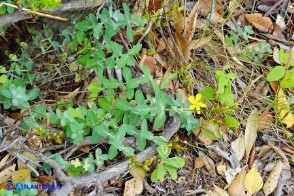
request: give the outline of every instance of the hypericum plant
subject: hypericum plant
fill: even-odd
[[[292,52],[291,50],[287,50],[285,51],[281,49],[278,52],[278,62],[279,60],[281,65],[275,66],[268,74],[266,78],[267,81],[279,81],[280,79],[280,87],[283,88],[293,88],[294,86],[294,60],[292,56],[291,58]]]
[[[153,172],[151,176],[151,179],[153,182],[160,181],[162,182],[166,173],[169,173],[172,179],[175,180],[177,179],[177,169],[181,168],[184,166],[185,162],[183,158],[179,157],[168,158],[169,155],[172,149],[165,145],[163,145],[158,148],[157,147],[158,157],[158,163],[156,168]]]
[[[249,26],[245,26],[243,30],[239,27],[237,27],[236,34],[234,31],[230,31],[229,35],[225,35],[225,40],[226,44],[233,46],[242,50],[242,54],[241,58],[245,60],[253,60],[255,56],[258,56],[259,58],[263,58],[265,53],[273,54],[271,53],[273,52],[271,47],[270,44],[266,43],[259,43],[256,48],[254,47],[250,48],[246,45],[249,45],[248,40],[249,42],[248,36],[254,34],[254,32],[251,26],[247,25]],[[246,44],[242,44],[245,40]]]
[[[40,92],[40,88],[35,88],[28,92],[26,89],[26,86],[21,79],[16,79],[11,81],[4,77],[4,82],[0,87],[0,102],[2,102],[5,110],[10,108],[15,109],[21,108],[22,109],[28,106],[30,106],[29,105],[28,101],[33,100],[38,96]]]

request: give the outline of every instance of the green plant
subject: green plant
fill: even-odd
[[[278,60],[281,65],[277,66],[274,67],[268,74],[266,78],[267,81],[279,81],[280,79],[280,87],[283,88],[293,88],[294,86],[294,60],[291,56],[291,50],[283,51],[285,50],[280,49],[278,52]]]
[[[185,162],[183,158],[179,157],[168,158],[169,155],[172,149],[165,145],[163,145],[158,148],[157,147],[158,157],[158,163],[156,168],[153,172],[151,176],[151,180],[154,182],[159,181],[163,182],[165,174],[168,172],[173,180],[177,179],[177,169],[181,168],[184,166]]]

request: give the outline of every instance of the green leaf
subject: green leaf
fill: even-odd
[[[96,124],[98,121],[97,117],[94,111],[93,110],[89,110],[87,113],[86,118],[88,124],[89,122],[90,127],[91,126],[97,125]]]
[[[174,158],[167,159],[165,162],[166,165],[171,166],[177,168],[182,168],[185,164],[185,160],[183,158],[179,157],[172,157]]]
[[[177,169],[176,168],[171,166],[165,165],[165,169],[167,170],[171,177],[171,179],[176,180],[177,178]]]
[[[132,112],[135,114],[144,116],[142,115],[146,115],[152,111],[154,110],[147,105],[143,104],[142,105],[138,105],[132,108]]]
[[[153,142],[159,146],[161,146],[167,143],[166,137],[165,139],[163,136],[154,136],[152,140]]]
[[[124,78],[127,82],[132,78],[132,74],[130,69],[128,67],[124,67],[122,70],[122,73]]]
[[[61,169],[63,169],[68,168],[71,164],[67,161],[64,160],[60,154],[56,154],[52,159],[53,160],[58,164]]]
[[[215,97],[215,90],[213,88],[209,87],[205,88],[205,89],[201,91],[201,93],[205,99],[206,98],[208,100],[213,100]]]
[[[128,55],[134,56],[135,55],[139,54],[140,51],[142,47],[142,44],[138,44],[140,43],[136,44],[135,46],[132,46],[134,47],[128,50]]]
[[[224,121],[224,122],[228,127],[233,128],[239,128],[240,124],[234,117],[229,116],[225,116]]]
[[[281,66],[277,66],[273,68],[267,76],[266,79],[268,81],[275,81],[280,80],[284,76],[286,71],[285,67]]]
[[[279,58],[280,62],[284,65],[287,65],[291,62],[289,62],[290,60],[292,51],[290,50],[286,50],[285,53],[283,49],[280,49],[279,54]]]
[[[78,31],[76,37],[78,43],[80,43],[84,41],[85,37],[85,33],[82,31]]]
[[[75,28],[78,30],[82,31],[86,31],[92,28],[92,23],[90,21],[86,20],[83,20],[81,21],[76,24],[75,23]]]
[[[95,82],[93,83],[91,83],[88,87],[89,98],[87,99],[90,101],[94,101],[98,96],[98,95],[101,91],[102,90],[101,83]]]
[[[122,54],[118,61],[117,62],[117,67],[120,69],[126,66],[127,62],[129,57],[128,54]]]
[[[130,79],[127,83],[127,87],[130,88],[137,88],[139,86],[140,82],[138,78],[132,78],[134,79]]]
[[[163,111],[155,117],[154,124],[154,129],[158,129],[162,126],[163,126],[166,120],[166,115],[164,111]]]
[[[149,140],[151,140],[153,138],[153,134],[149,131],[148,132],[147,121],[144,119],[142,122],[141,126],[141,130],[136,136],[138,145],[138,149],[141,151],[145,149],[146,145],[146,139]]]
[[[93,144],[99,142],[102,138],[107,136],[109,132],[109,131],[108,127],[104,124],[99,124],[101,125],[98,125],[93,128],[92,135],[90,138],[90,143]]]
[[[6,68],[4,66],[0,66],[0,73],[6,73]]]
[[[127,101],[123,99],[119,98],[121,99],[117,99],[115,102],[115,106],[119,109],[123,111],[128,111],[132,110],[131,104]]]
[[[178,76],[177,75],[176,73],[171,73],[173,74],[168,74],[168,76],[163,79],[160,85],[161,90],[162,89],[168,87],[170,81]]]
[[[4,84],[7,80],[7,76],[5,75],[1,75],[0,78],[0,84]]]
[[[158,146],[157,151],[159,155],[161,160],[166,160],[169,155],[171,151],[171,148],[167,147],[169,146],[163,145],[159,147]]]
[[[102,33],[102,23],[99,23],[95,25],[93,29],[93,35],[96,40],[100,40],[99,39]]]
[[[288,70],[285,75],[283,79],[281,80],[280,85],[281,88],[293,88],[294,86],[294,69],[290,70]]]
[[[159,180],[163,180],[166,173],[166,171],[163,165],[164,164],[158,164],[157,168],[154,170],[151,176],[151,181],[154,182],[158,181]]]
[[[141,90],[137,90],[135,94],[135,98],[136,102],[138,105],[143,104],[145,104],[145,101],[144,96]]]
[[[38,88],[34,88],[34,89],[30,91],[27,95],[29,99],[29,100],[33,100],[38,97],[38,96],[40,93],[40,89]]]

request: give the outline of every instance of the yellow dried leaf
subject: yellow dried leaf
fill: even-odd
[[[249,170],[249,172],[245,175],[244,182],[244,186],[249,193],[252,194],[256,193],[257,192],[261,189],[263,185],[263,181],[260,173],[258,172],[257,167],[254,167]]]
[[[268,17],[263,17],[262,14],[258,13],[253,13],[255,14],[246,14],[245,17],[254,27],[263,32],[268,32],[268,31],[273,29],[273,24],[270,18]]]
[[[74,99],[80,91],[79,92],[80,87],[79,87],[72,92],[67,95],[61,96],[59,96],[59,99],[70,100]]]
[[[288,102],[287,101],[286,97],[282,89],[278,89],[277,93],[276,94],[276,98],[274,107],[276,112],[278,113],[279,118],[281,122],[282,123],[286,125],[288,129],[294,125],[294,116],[292,112]]]
[[[277,185],[278,181],[280,177],[281,172],[283,168],[283,164],[282,161],[278,161],[275,165],[273,169],[270,173],[268,178],[263,187],[263,192],[264,190],[265,195],[268,195],[273,192]]]
[[[131,168],[130,167],[129,171],[131,175],[135,178],[139,177],[141,178],[145,177],[146,173],[145,172],[141,167],[135,166]]]
[[[125,188],[123,196],[134,196],[138,194],[141,194],[143,190],[143,183],[142,178],[134,178],[130,180],[128,180],[125,184]]]
[[[217,171],[220,175],[224,175],[227,168],[226,164],[222,162],[221,163],[217,165]]]
[[[24,151],[22,154],[22,155],[35,162],[37,162],[39,159],[33,154],[27,151]],[[24,163],[19,160],[17,160],[17,163],[18,169],[27,169],[27,167]],[[37,167],[35,165],[31,165],[35,168]]]
[[[25,181],[27,179],[31,180],[31,170],[29,169],[20,169],[22,170],[14,171],[12,174],[12,181],[15,183]]]
[[[6,162],[10,156],[10,154],[7,154],[0,162],[0,170],[2,166],[3,167],[6,163]]]

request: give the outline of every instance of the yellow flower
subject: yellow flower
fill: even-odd
[[[71,160],[71,164],[76,168],[82,165],[81,164],[81,163],[77,157],[75,160]]]
[[[88,171],[91,166],[88,161],[85,161],[83,167],[85,171]]]
[[[201,102],[200,102],[202,98],[202,94],[198,93],[195,97],[193,96],[189,96],[188,99],[191,104],[190,107],[191,110],[194,110],[194,108],[198,115],[199,114],[201,113],[201,108],[206,108],[207,106],[207,105]]]

